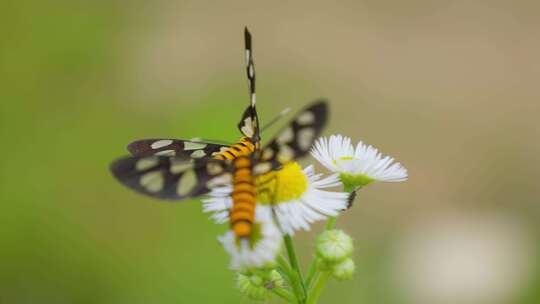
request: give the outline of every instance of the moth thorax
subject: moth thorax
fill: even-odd
[[[249,155],[254,152],[255,146],[250,140],[250,139],[246,137],[242,137],[239,141],[231,146],[227,147],[222,147],[222,150],[214,156],[215,159],[226,160],[233,160],[239,157]]]
[[[258,141],[254,143],[249,137],[243,137],[239,140],[238,144],[240,144],[246,147],[250,152],[254,152],[257,148],[259,148],[260,143]]]
[[[251,167],[251,160],[245,156],[240,156],[234,160],[233,186],[233,190],[231,194],[233,203],[230,213],[230,225],[237,238],[242,238],[249,237],[252,232],[253,225],[255,218],[256,196],[256,189]]]

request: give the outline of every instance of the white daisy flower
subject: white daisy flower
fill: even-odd
[[[324,137],[317,140],[311,153],[319,162],[331,171],[339,173],[341,181],[347,186],[353,187],[366,185],[374,181],[393,182],[398,182],[407,180],[407,171],[400,163],[394,162],[394,158],[387,156],[383,157],[381,153],[375,148],[359,142],[355,149],[351,143],[351,139],[341,135],[333,135],[328,138]]]
[[[282,235],[272,219],[272,212],[269,206],[256,206],[255,221],[251,236],[247,238],[238,239],[234,232],[231,229],[218,239],[231,257],[230,269],[241,270],[245,270],[255,268],[259,268],[273,265],[280,251],[282,243]]]
[[[302,170],[299,164],[294,161],[285,165],[280,170],[272,171],[257,178],[256,182],[257,188],[257,210],[261,207],[271,207],[282,233],[293,235],[295,231],[300,229],[308,230],[313,222],[337,216],[339,212],[347,208],[349,194],[344,192],[331,192],[324,189],[341,185],[337,174],[323,178],[321,174],[315,174],[313,166],[309,166]],[[232,200],[230,196],[232,186],[225,186],[211,190],[208,198],[203,200],[203,211],[212,213],[211,217],[218,223],[228,222],[229,210],[232,206]]]

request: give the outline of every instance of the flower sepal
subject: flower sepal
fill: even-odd
[[[345,192],[350,192],[355,189],[358,188],[363,187],[375,181],[375,179],[369,177],[369,176],[361,174],[354,175],[346,173],[341,173],[340,175],[339,173],[339,178],[343,185],[345,190]],[[350,189],[350,191],[347,190]]]

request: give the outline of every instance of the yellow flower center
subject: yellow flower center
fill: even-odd
[[[272,171],[256,178],[257,196],[257,201],[262,204],[275,204],[300,198],[305,192],[308,186],[308,181],[299,164],[295,162],[291,162],[284,165],[282,169],[276,171]]]

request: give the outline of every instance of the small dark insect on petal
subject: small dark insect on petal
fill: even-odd
[[[346,210],[350,209],[352,206],[355,199],[357,195],[357,189],[353,191],[349,194],[347,207]]]

